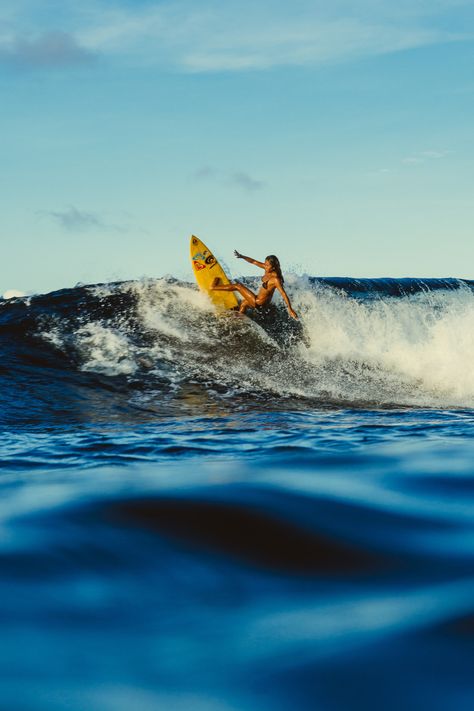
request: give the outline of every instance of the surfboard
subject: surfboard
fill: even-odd
[[[220,279],[220,283],[225,284],[230,283],[228,278],[220,264],[213,254],[203,242],[197,237],[192,234],[190,242],[190,256],[194,275],[200,290],[206,292],[214,304],[221,309],[235,309],[240,304],[234,292],[211,291],[210,287],[213,281],[217,277]]]

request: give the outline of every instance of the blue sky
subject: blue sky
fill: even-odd
[[[0,101],[2,217],[1,222],[3,257],[0,264],[0,294],[6,290],[45,291],[76,284],[170,274],[189,279],[188,241],[191,231],[200,236],[239,273],[243,265],[232,261],[233,247],[258,258],[277,252],[286,268],[317,275],[358,276],[473,276],[474,88],[474,2],[439,0],[360,1],[256,0],[186,0],[118,2],[3,0],[0,11]]]

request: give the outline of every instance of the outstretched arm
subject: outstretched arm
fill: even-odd
[[[234,255],[238,258],[244,259],[244,260],[261,268],[265,269],[265,264],[249,257],[243,255],[236,250],[234,250]]]
[[[279,279],[277,279],[276,287],[280,293],[287,307],[289,313],[292,318],[298,320],[298,317],[296,313],[293,309],[291,305],[290,300],[284,288]]]

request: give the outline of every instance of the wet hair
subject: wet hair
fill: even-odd
[[[266,257],[266,261],[269,261],[272,269],[276,273],[278,278],[282,284],[284,283],[284,279],[281,270],[279,259],[274,255],[269,255]]]

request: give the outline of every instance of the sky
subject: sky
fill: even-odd
[[[0,146],[1,228],[0,295],[11,288],[33,294],[88,283],[170,275],[190,280],[189,235],[196,234],[228,264],[234,276],[255,271],[232,259],[233,248],[259,259],[276,252],[285,270],[321,276],[390,277],[474,277],[474,73],[474,0],[291,0],[121,0],[94,1],[2,0],[0,11]]]

